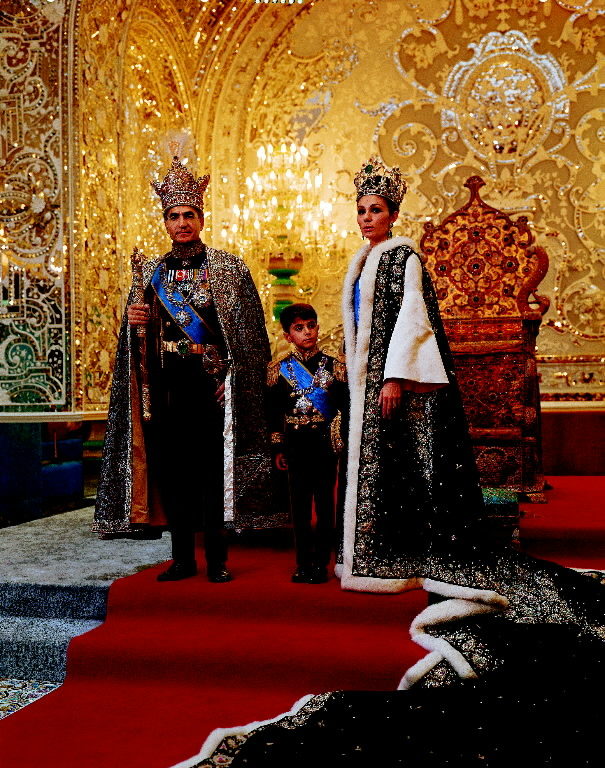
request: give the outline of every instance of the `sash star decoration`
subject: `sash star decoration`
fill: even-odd
[[[175,153],[170,169],[161,183],[155,181],[151,183],[153,188],[160,198],[162,207],[164,213],[170,208],[181,205],[194,207],[203,213],[203,197],[210,179],[209,174],[197,179],[182,163]]]
[[[388,199],[399,206],[407,190],[407,185],[398,167],[387,168],[378,156],[373,155],[362,167],[353,179],[357,190],[357,200],[365,195],[379,195]]]

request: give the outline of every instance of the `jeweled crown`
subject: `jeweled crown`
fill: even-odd
[[[190,206],[198,209],[203,213],[203,197],[210,179],[210,175],[205,175],[197,179],[181,162],[174,146],[170,145],[173,152],[173,159],[171,167],[161,183],[156,181],[150,183],[160,198],[162,207],[164,213],[170,208],[181,205]]]
[[[387,198],[399,206],[407,190],[407,185],[398,167],[387,168],[378,156],[373,155],[362,167],[353,179],[357,190],[357,199],[365,195],[375,194]]]

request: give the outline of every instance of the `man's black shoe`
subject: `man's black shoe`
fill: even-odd
[[[294,572],[291,577],[291,581],[295,583],[308,583],[311,574],[309,569],[304,567],[298,567]]]
[[[226,583],[231,581],[233,577],[229,570],[224,566],[208,568],[207,575],[208,581],[214,583]]]
[[[178,581],[197,575],[197,567],[195,562],[187,563],[174,561],[168,569],[157,576],[157,581],[163,582],[168,581]]]

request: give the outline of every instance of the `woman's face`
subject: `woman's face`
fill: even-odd
[[[389,230],[391,226],[398,216],[398,212],[390,213],[385,198],[381,196],[372,194],[361,197],[357,203],[357,220],[362,236],[367,237],[371,245],[373,246],[387,239]]]

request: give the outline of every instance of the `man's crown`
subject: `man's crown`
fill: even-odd
[[[162,207],[164,213],[171,207],[182,205],[194,207],[203,212],[203,197],[210,179],[209,174],[197,179],[181,162],[178,155],[178,144],[171,143],[170,147],[173,154],[173,159],[171,167],[161,183],[155,181],[151,183],[153,188],[160,198]]]
[[[362,167],[353,179],[357,190],[357,199],[365,195],[375,194],[387,198],[399,206],[407,190],[407,186],[398,167],[388,169],[377,155],[373,155]]]

